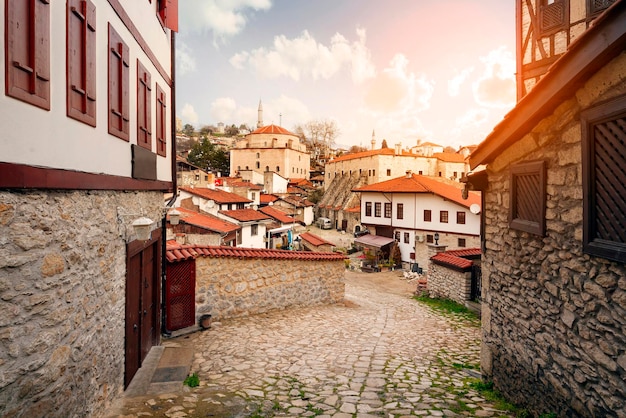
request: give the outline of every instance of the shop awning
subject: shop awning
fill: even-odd
[[[382,236],[372,235],[364,235],[354,240],[355,243],[372,247],[381,248],[385,246],[394,242],[394,238],[384,237]]]

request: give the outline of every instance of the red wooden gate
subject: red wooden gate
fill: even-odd
[[[187,260],[181,262],[171,263],[167,265],[166,274],[166,282],[165,286],[166,290],[166,327],[167,331],[173,331],[194,325],[195,321],[195,285],[196,279],[195,260]]]

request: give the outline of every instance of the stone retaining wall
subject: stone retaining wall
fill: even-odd
[[[132,229],[118,223],[117,206],[123,207],[129,212],[139,213],[142,207],[151,219],[159,219],[160,208],[163,204],[162,193],[51,191],[0,191],[0,417],[40,417],[101,416],[112,400],[123,391],[124,361],[124,317],[125,313],[126,239],[131,240]],[[128,224],[134,219],[128,217],[123,220]]]
[[[538,413],[556,412],[561,416],[623,416],[626,408],[626,268],[623,264],[584,254],[582,246],[583,228],[583,184],[581,164],[581,110],[612,97],[626,93],[626,54],[622,54],[587,82],[585,86],[557,107],[552,115],[543,120],[521,139],[506,150],[488,166],[489,186],[485,193],[486,251],[483,258],[483,297],[482,301],[483,335],[482,370],[508,398]],[[544,237],[510,229],[508,223],[510,192],[509,166],[514,162],[546,160],[547,187],[546,233]]]
[[[335,303],[342,301],[345,293],[345,268],[343,259],[324,261],[289,260],[252,258],[229,258],[197,257],[196,262],[196,311],[197,319],[204,314],[211,314],[214,319],[222,319],[257,314],[277,309]]]
[[[464,305],[466,301],[470,300],[471,290],[471,271],[461,271],[432,262],[429,262],[427,285],[430,297],[449,299]]]

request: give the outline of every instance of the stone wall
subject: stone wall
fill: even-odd
[[[345,269],[343,259],[327,261],[285,260],[278,259],[211,257],[197,257],[196,262],[196,311],[197,319],[204,314],[211,314],[214,319],[232,318],[262,313],[272,310],[294,307],[336,303],[343,300],[345,292],[345,283],[344,279]]]
[[[489,185],[485,195],[486,249],[482,262],[483,276],[483,347],[481,363],[485,375],[493,380],[497,388],[513,401],[525,405],[534,412],[558,412],[560,416],[623,416],[626,406],[626,267],[622,264],[584,254],[582,250],[583,220],[580,111],[592,105],[626,92],[626,53],[602,69],[571,97],[556,107],[553,114],[542,121],[488,166]],[[544,237],[509,229],[508,216],[510,194],[509,167],[511,163],[545,159],[547,170],[547,194],[546,233]]]
[[[471,290],[471,271],[461,271],[430,261],[428,271],[428,293],[431,297],[449,299],[464,305],[466,301],[470,300]]]
[[[0,320],[0,417],[38,417],[101,416],[112,400],[122,392],[124,371],[124,318],[125,308],[126,240],[132,240],[132,229],[118,222],[117,207],[122,206],[129,212],[139,213],[142,207],[151,219],[159,219],[159,209],[163,204],[162,193],[51,191],[0,191]],[[127,226],[134,218],[124,216]]]

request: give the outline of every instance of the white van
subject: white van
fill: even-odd
[[[321,229],[331,229],[332,227],[332,223],[330,219],[328,218],[322,217],[317,219],[317,226]]]

